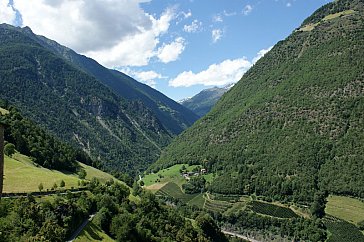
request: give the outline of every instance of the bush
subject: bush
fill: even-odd
[[[15,145],[11,143],[7,143],[4,148],[4,154],[10,157],[15,153]]]

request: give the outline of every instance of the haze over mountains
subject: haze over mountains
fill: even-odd
[[[0,74],[1,84],[0,97],[16,106],[28,117],[45,127],[55,135],[81,148],[100,161],[109,169],[119,170],[130,174],[147,166],[158,158],[161,150],[172,138],[194,122],[198,117],[194,113],[155,90],[130,78],[122,73],[104,68],[95,61],[84,56],[79,55],[71,50],[43,37],[34,35],[29,28],[17,28],[3,23],[0,27],[0,53],[2,61],[0,65]]]
[[[363,121],[364,105],[364,76],[363,72],[364,60],[364,2],[359,0],[351,1],[342,0],[323,6],[310,17],[286,39],[280,42],[264,57],[257,62],[229,92],[225,94],[211,111],[171,143],[153,168],[167,167],[177,163],[199,163],[204,164],[217,175],[210,187],[211,191],[221,193],[257,194],[283,200],[292,200],[298,202],[312,202],[318,189],[333,193],[363,197],[364,171],[363,163],[364,157],[364,125]]]

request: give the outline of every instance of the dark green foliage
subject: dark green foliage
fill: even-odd
[[[205,185],[206,181],[203,176],[193,176],[188,182],[182,185],[182,189],[183,188],[185,193],[190,194],[200,193],[204,192],[205,188]]]
[[[223,88],[213,87],[215,88],[211,88],[203,90],[199,93],[191,98],[188,99],[181,102],[182,105],[188,108],[201,117],[202,117],[207,114],[216,103],[221,97],[221,96],[230,89],[226,88]]]
[[[334,218],[326,218],[325,220],[325,224],[327,228],[331,235],[329,237],[327,241],[328,242],[334,242],[353,241],[364,241],[364,236],[356,226],[352,224],[345,221]]]
[[[85,179],[87,175],[87,173],[84,169],[80,169],[80,172],[79,170],[78,175],[79,179]]]
[[[72,232],[74,228],[80,225],[84,219],[92,209],[91,205],[85,201],[87,195],[83,194],[70,194],[67,199],[62,197],[58,197],[52,202],[45,201],[41,202],[37,202],[34,198],[30,197],[26,198],[1,200],[1,207],[4,208],[4,213],[0,214],[0,221],[1,241],[65,241]]]
[[[15,145],[11,143],[7,143],[4,147],[4,154],[10,157],[15,153]]]
[[[257,201],[252,201],[250,204],[251,207],[250,207],[252,211],[265,215],[268,215],[273,217],[282,218],[295,218],[300,217],[290,209],[267,203],[265,203]]]
[[[364,105],[364,5],[362,1],[349,1],[335,1],[324,7],[340,10],[350,3],[350,9],[356,10],[354,14],[325,21],[316,26],[312,31],[297,31],[279,43],[252,67],[232,89],[222,97],[212,110],[172,142],[151,169],[165,168],[177,163],[204,163],[209,172],[215,173],[217,177],[208,188],[213,192],[227,194],[254,194],[274,200],[291,201],[310,205],[317,190],[326,190],[330,193],[364,197],[364,145],[364,125],[363,121]]]
[[[364,231],[364,220],[363,220],[359,222],[358,223],[358,228],[363,231]]]
[[[317,191],[314,197],[314,200],[311,206],[311,212],[313,216],[315,216],[319,218],[323,218],[325,215],[325,208],[327,201],[326,199],[328,195],[327,192]]]
[[[94,77],[81,70],[58,54],[41,45],[37,37],[28,29],[17,28],[3,24],[0,27],[0,80],[1,84],[0,97],[20,109],[23,115],[40,124],[57,137],[80,149],[84,150],[92,157],[101,162],[104,169],[119,171],[134,175],[158,158],[161,148],[170,141],[171,135],[164,127],[152,111],[141,100],[133,100],[129,101],[116,94]],[[35,149],[35,153],[44,152]],[[14,143],[17,147],[23,145]]]
[[[198,224],[197,228],[193,227],[190,221],[185,219],[179,212],[163,204],[151,193],[140,193],[140,203],[135,204],[127,199],[129,191],[119,184],[99,185],[95,179],[89,186],[94,196],[98,211],[94,219],[94,223],[118,241],[174,241],[224,241],[225,237],[219,232],[219,229],[214,222],[209,219],[205,220],[201,219],[201,223]],[[122,191],[119,195],[115,192]]]
[[[49,134],[29,120],[25,118],[14,108],[10,107],[9,109],[9,113],[3,117],[9,127],[5,129],[5,138],[9,143],[5,147],[10,150],[4,152],[8,152],[14,153],[14,148],[23,154],[32,157],[34,162],[46,168],[52,169],[74,171],[78,168],[76,162],[77,157],[83,157],[79,162],[90,163],[90,158],[83,151],[77,150],[61,141]]]
[[[147,85],[143,84],[124,74],[118,71],[105,68],[92,59],[78,54],[66,47],[62,46],[55,42],[44,37],[34,35],[30,29],[27,33],[29,37],[34,39],[38,43],[55,54],[67,59],[67,60],[80,69],[92,76],[112,90],[116,94],[131,101],[140,101],[153,112],[164,128],[174,135],[181,133],[186,128],[193,124],[198,118],[198,116],[188,109],[177,103],[163,94]]]
[[[263,216],[253,213],[246,211],[240,211],[240,212],[227,216],[223,216],[221,222],[225,224],[223,226],[235,228],[242,231],[259,231],[259,234],[264,234],[262,233],[268,232],[300,241],[325,241],[326,237],[326,230],[321,220],[319,219],[313,219],[295,218],[287,219],[275,218],[267,216]]]
[[[204,235],[211,241],[221,242],[228,241],[224,235],[222,233],[219,228],[216,224],[214,220],[207,214],[201,214],[195,219],[197,224],[199,228],[200,227]]]

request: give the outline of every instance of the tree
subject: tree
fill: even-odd
[[[364,220],[363,220],[359,222],[358,223],[358,227],[359,229],[364,231]]]
[[[56,185],[58,184],[54,183],[52,189],[55,190],[56,190],[58,186]]]
[[[319,191],[315,193],[314,200],[311,206],[311,211],[312,215],[317,216],[315,217],[321,218],[325,216],[325,207],[327,202],[326,197],[327,199],[328,193],[325,191]]]
[[[60,188],[61,186],[62,188],[65,187],[65,183],[64,180],[61,180],[60,184]]]
[[[198,226],[202,231],[203,235],[209,238],[211,242],[212,241],[228,241],[226,237],[221,232],[219,228],[211,216],[207,214],[200,214],[196,219],[196,223]]]
[[[39,191],[40,191],[41,193],[44,188],[43,184],[41,182],[38,186]]]
[[[83,169],[81,169],[78,174],[79,179],[85,179],[87,175],[87,172]]]
[[[11,143],[7,143],[4,148],[4,151],[5,155],[9,156],[10,158],[15,152],[15,145]]]

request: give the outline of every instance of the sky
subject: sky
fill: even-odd
[[[216,86],[224,86],[237,82],[250,67],[279,41],[287,37],[309,16],[319,7],[331,0],[167,0],[6,0],[0,0],[0,22],[22,27],[29,26],[35,34],[42,35],[85,55],[94,59],[106,67],[119,70],[160,91],[176,101],[193,96],[204,89]]]

